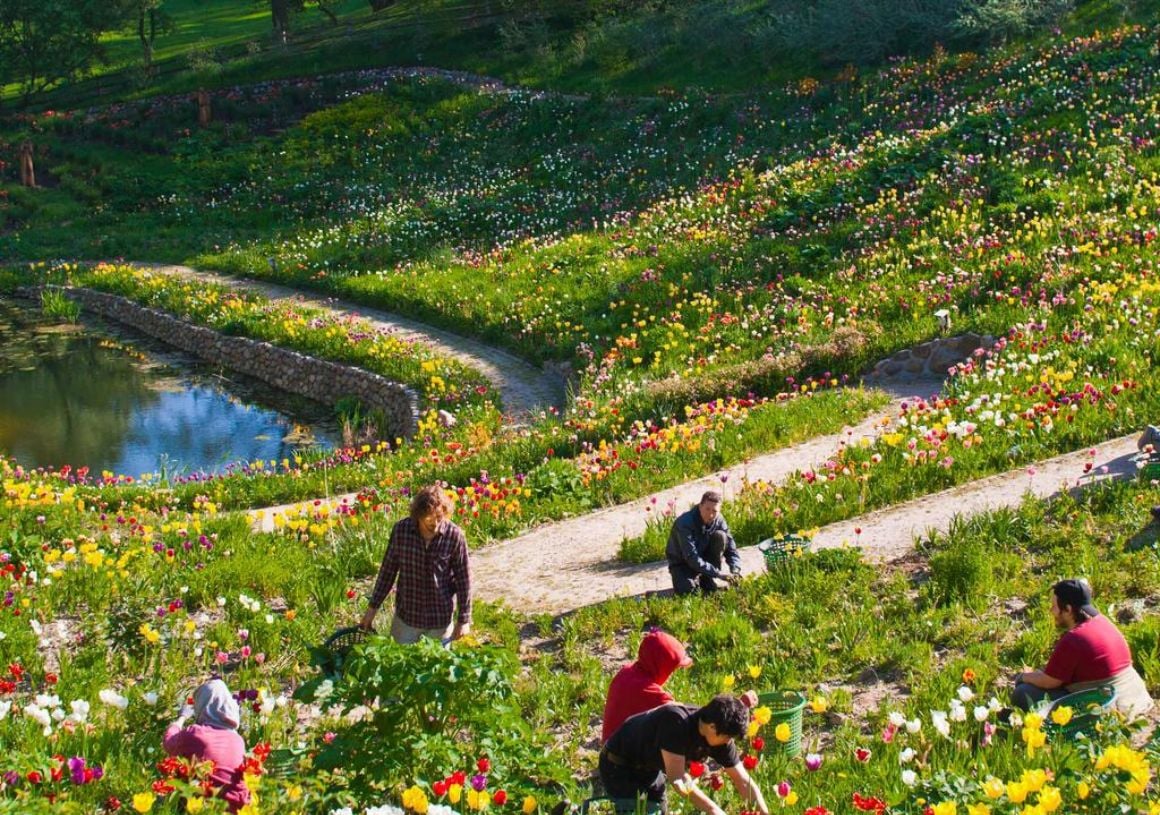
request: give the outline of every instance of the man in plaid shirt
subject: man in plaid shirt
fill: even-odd
[[[394,525],[368,606],[360,622],[361,627],[370,631],[379,608],[397,582],[395,613],[391,627],[391,635],[399,644],[412,644],[425,636],[447,643],[469,633],[471,624],[471,581],[466,540],[463,531],[447,518],[452,505],[440,486],[428,486],[419,491],[411,502],[410,515]]]

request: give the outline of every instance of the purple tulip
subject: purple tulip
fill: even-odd
[[[486,787],[487,781],[486,775],[480,774],[476,774],[470,779],[470,783],[473,789],[479,792],[483,791]]]
[[[816,753],[810,753],[806,755],[804,760],[806,768],[811,772],[816,771],[822,766],[823,760],[823,756]]]

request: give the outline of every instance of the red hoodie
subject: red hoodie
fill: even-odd
[[[674,701],[672,696],[661,687],[678,667],[689,667],[692,663],[680,641],[665,632],[652,631],[643,638],[639,647],[637,661],[621,669],[611,682],[604,712],[602,734],[602,743],[606,742],[627,719],[634,715]]]

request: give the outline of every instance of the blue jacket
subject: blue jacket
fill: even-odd
[[[723,554],[723,560],[732,572],[740,572],[740,557],[734,540],[724,519],[720,514],[708,525],[704,524],[701,517],[699,507],[696,506],[677,517],[672,529],[666,547],[666,558],[670,564],[683,564],[696,573],[713,577],[725,577],[726,573],[706,562],[704,558],[709,546],[709,538],[712,533],[720,531],[726,534],[726,542]]]

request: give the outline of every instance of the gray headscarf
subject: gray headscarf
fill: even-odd
[[[194,692],[194,710],[196,723],[224,730],[236,730],[240,723],[240,710],[238,704],[223,681],[215,678],[204,683]]]

